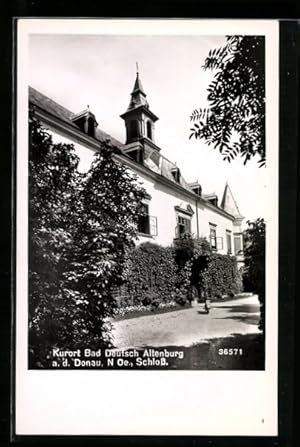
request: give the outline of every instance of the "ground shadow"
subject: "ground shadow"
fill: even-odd
[[[197,313],[203,315],[208,315],[208,312],[204,310],[198,310]]]
[[[220,320],[229,319],[244,323],[246,324],[257,325],[259,324],[260,318],[259,314],[254,314],[256,315],[246,315],[232,316],[216,318],[213,319]]]
[[[263,333],[257,334],[233,334],[228,337],[207,340],[189,347],[177,346],[166,346],[158,347],[147,345],[136,348],[139,354],[139,358],[150,360],[148,367],[143,364],[140,368],[136,366],[129,368],[124,367],[121,369],[167,370],[259,370],[264,370],[265,366],[265,345]],[[166,359],[167,364],[162,365],[150,364],[152,360],[162,359]]]
[[[234,313],[255,313],[259,312],[260,309],[259,304],[241,304],[243,305],[233,306],[219,306],[216,308],[221,309],[228,309],[229,312]]]

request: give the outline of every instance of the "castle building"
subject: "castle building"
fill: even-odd
[[[163,155],[163,150],[155,143],[155,123],[159,119],[151,110],[138,72],[137,73],[128,108],[120,117],[124,120],[126,131],[126,140],[124,144],[99,128],[96,118],[89,108],[79,113],[75,114],[31,87],[29,89],[29,104],[44,127],[48,129],[52,135],[54,142],[71,143],[75,146],[76,152],[82,162],[81,169],[88,169],[94,155],[100,148],[99,142],[109,141],[113,145],[120,149],[120,154],[114,155],[117,159],[138,176],[147,192],[147,199],[143,202],[144,215],[140,220],[138,226],[138,243],[149,241],[166,246],[172,245],[174,239],[186,237],[205,238],[209,241],[212,249],[218,253],[236,255],[239,267],[243,265],[243,247],[242,224],[243,219],[228,183],[226,184],[220,204],[217,195],[203,193],[201,185],[197,182],[187,182],[178,166]]]

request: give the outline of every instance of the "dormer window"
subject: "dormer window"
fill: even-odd
[[[202,193],[202,187],[200,185],[196,185],[198,186],[192,187],[193,192],[199,196],[201,197]]]
[[[216,194],[215,193],[211,194],[206,194],[202,197],[213,205],[217,207],[218,207],[218,198]]]
[[[94,118],[90,117],[88,118],[87,133],[90,136],[95,137],[95,131],[96,125],[95,127],[95,122]]]
[[[136,162],[140,164],[143,164],[144,162],[144,153],[143,149],[139,147],[140,148],[134,148],[131,150],[127,150],[126,153],[127,154]]]
[[[177,183],[180,183],[180,172],[179,168],[175,167],[171,169],[171,173],[174,179]]]
[[[199,185],[198,181],[194,181],[196,182],[189,183],[188,185],[192,191],[196,194],[201,197],[202,195],[202,188],[200,184]]]
[[[84,133],[94,138],[95,138],[95,134],[98,124],[96,120],[95,115],[90,111],[89,107],[85,110],[75,115],[71,118],[73,123],[77,125]]]

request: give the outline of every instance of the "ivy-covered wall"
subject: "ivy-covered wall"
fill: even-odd
[[[199,273],[199,285],[204,295],[211,298],[240,293],[243,288],[242,277],[238,270],[236,258],[228,255],[213,254],[212,254],[206,258],[206,262],[203,266],[203,268]]]
[[[144,305],[157,305],[175,300],[177,277],[177,269],[172,248],[168,247],[163,247],[159,245],[147,242],[140,245],[129,253],[127,264],[127,272],[126,276],[127,294],[128,299],[120,303],[122,305],[126,304],[135,305],[143,304]]]
[[[147,306],[160,307],[174,303],[184,305],[196,298],[205,297],[213,298],[242,292],[242,279],[238,271],[235,257],[212,253],[205,241],[195,242],[191,240],[176,243],[173,247],[164,247],[149,242],[143,243],[129,252],[128,257],[123,292],[118,300],[119,307],[141,308]]]

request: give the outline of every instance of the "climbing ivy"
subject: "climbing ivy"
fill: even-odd
[[[205,296],[213,298],[228,294],[235,294],[241,292],[243,287],[242,284],[242,278],[237,268],[236,258],[228,255],[212,254],[206,259],[206,266],[199,273],[199,285]]]

